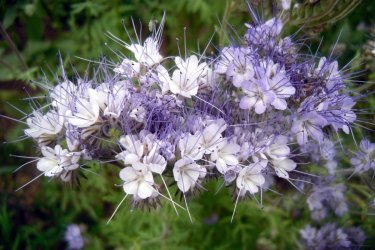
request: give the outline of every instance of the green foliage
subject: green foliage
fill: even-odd
[[[290,12],[290,20],[292,25],[297,25],[299,26],[304,25],[305,29],[309,29],[314,31],[321,30],[325,25],[334,23],[346,16],[349,13],[359,4],[360,4],[361,0],[319,0],[315,1],[303,1],[300,3],[298,8],[292,8]],[[292,5],[297,2],[299,1],[292,1]]]

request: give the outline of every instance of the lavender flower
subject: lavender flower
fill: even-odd
[[[264,23],[254,26],[248,24],[246,25],[248,29],[248,30],[245,36],[245,40],[249,43],[247,44],[255,46],[262,48],[272,48],[274,45],[275,38],[281,33],[283,26],[283,24],[281,20],[276,18],[272,18]]]
[[[247,196],[253,197],[271,188],[277,179],[293,184],[300,164],[308,154],[317,162],[324,162],[333,176],[336,161],[335,142],[326,131],[349,133],[357,117],[352,108],[356,100],[345,91],[344,75],[339,69],[337,62],[324,58],[309,59],[297,53],[299,48],[290,37],[281,37],[283,25],[281,19],[273,18],[263,23],[247,24],[248,30],[239,43],[219,49],[217,56],[195,55],[162,56],[160,52],[162,31],[164,23],[164,17],[159,28],[154,27],[152,34],[143,41],[133,43],[121,42],[131,56],[111,63],[112,68],[108,68],[108,63],[100,61],[93,77],[87,76],[73,80],[63,75],[54,88],[47,82],[49,92],[45,108],[36,108],[26,119],[25,134],[35,140],[43,155],[38,161],[37,168],[46,176],[60,178],[64,181],[73,181],[73,177],[90,160],[120,166],[119,176],[125,197],[130,197],[136,206],[155,205],[160,198],[169,201],[175,209],[180,208],[189,213],[186,196],[204,188],[205,181],[213,177],[222,178],[223,182],[234,190],[236,201]],[[345,185],[339,184],[329,186],[317,185],[307,201],[315,219],[324,218],[328,211],[327,206],[334,210],[337,215],[342,215],[348,209],[344,197]],[[364,142],[352,162],[358,170],[373,168],[373,145]],[[166,183],[174,183],[184,198],[185,208],[174,201]],[[112,39],[120,41],[116,36],[109,34]]]
[[[328,214],[329,210],[333,210],[337,216],[341,216],[348,211],[348,206],[344,195],[346,188],[344,184],[333,184],[329,185],[325,184],[322,184],[313,186],[313,191],[309,197],[308,196],[307,203],[309,208],[311,212],[311,216],[314,220],[319,221],[325,218]]]
[[[355,172],[362,173],[367,171],[371,169],[375,170],[375,144],[370,142],[366,139],[362,139],[360,143],[358,151],[353,156],[350,161],[353,166],[354,166],[355,170]]]
[[[85,240],[83,236],[82,237],[82,232],[81,227],[75,224],[69,224],[65,232],[64,239],[67,244],[67,249],[70,250],[78,250],[83,249],[83,248],[85,244]]]
[[[319,229],[308,225],[300,231],[301,236],[305,246],[309,249],[319,250],[332,249],[360,249],[365,239],[364,233],[359,227],[355,228],[340,228],[332,223],[328,223],[323,226]]]
[[[312,161],[320,165],[320,164],[325,166],[327,168],[329,175],[333,176],[335,173],[337,167],[336,152],[336,146],[334,142],[326,138],[324,138],[324,139],[320,144],[316,144],[316,143],[311,141],[303,145],[302,144],[301,150],[302,152],[310,157]]]

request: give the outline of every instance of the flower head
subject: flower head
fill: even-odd
[[[44,175],[50,177],[60,177],[64,181],[69,181],[71,178],[71,172],[77,169],[79,166],[78,162],[80,158],[81,152],[69,152],[68,150],[64,149],[59,145],[57,145],[53,148],[47,147],[43,147],[42,150],[43,157],[37,162],[37,169],[42,172],[44,172]]]
[[[251,165],[245,167],[240,171],[236,181],[237,188],[239,189],[240,195],[245,195],[248,191],[250,194],[254,194],[258,192],[260,187],[265,183],[265,179],[262,173],[267,164],[267,161],[261,161],[256,163],[250,164]]]
[[[153,37],[148,37],[144,42],[143,46],[139,44],[133,44],[126,46],[127,49],[131,51],[134,55],[135,58],[139,63],[144,65],[148,67],[151,67],[156,64],[160,63],[160,61],[164,58],[160,55],[159,51],[160,45]],[[135,63],[133,68],[137,70],[138,66]]]

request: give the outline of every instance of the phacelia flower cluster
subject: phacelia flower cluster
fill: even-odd
[[[333,249],[361,249],[366,238],[364,233],[359,227],[339,228],[336,224],[332,223],[328,223],[320,228],[316,228],[308,225],[300,231],[303,240],[304,246],[308,249],[318,250]]]
[[[347,89],[344,76],[333,59],[299,54],[301,45],[293,42],[292,37],[282,37],[283,24],[280,19],[274,18],[263,23],[247,24],[247,30],[241,41],[218,50],[216,55],[210,57],[198,54],[171,56],[164,55],[160,50],[162,43],[161,33],[164,22],[143,41],[124,42],[113,36],[115,40],[123,44],[130,56],[121,58],[118,62],[100,62],[93,75],[70,79],[64,74],[56,85],[48,85],[47,104],[36,108],[26,119],[28,127],[24,131],[26,135],[34,139],[41,152],[37,167],[41,174],[53,178],[59,178],[65,182],[74,182],[85,169],[85,165],[93,161],[108,165],[120,166],[119,179],[113,183],[121,182],[125,197],[131,196],[134,205],[156,205],[161,198],[170,201],[175,208],[188,209],[174,201],[169,188],[174,185],[184,199],[198,190],[204,190],[205,183],[212,178],[219,178],[237,198],[254,197],[270,189],[276,181],[286,181],[293,185],[302,171],[307,171],[306,165],[299,165],[312,155],[316,161],[323,161],[332,175],[336,167],[335,143],[331,133],[350,133],[357,116],[352,109],[356,102]],[[373,163],[363,159],[362,154],[373,155],[373,144],[364,142],[359,153],[351,161],[359,170],[373,168]],[[309,199],[309,206],[322,212],[323,198],[315,199],[314,193]],[[324,191],[327,198],[330,191],[340,201],[341,188],[337,187],[340,191],[328,190]]]

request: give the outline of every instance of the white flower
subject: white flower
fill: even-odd
[[[321,128],[325,126],[327,122],[326,121],[323,117],[316,112],[312,111],[307,113],[303,114],[298,118],[294,119],[293,124],[291,130],[291,132],[296,134],[297,138],[298,145],[302,145],[308,142],[308,136],[310,136],[315,140],[321,143],[324,137],[324,136],[323,132]]]
[[[124,76],[128,78],[132,78],[139,74],[140,72],[140,64],[134,61],[125,58],[121,63],[119,66],[114,68],[114,72],[115,72]]]
[[[215,68],[215,72],[219,74],[225,74],[227,79],[232,79],[233,85],[236,87],[241,87],[243,81],[251,79],[254,75],[254,71],[252,63],[247,55],[250,53],[250,49],[241,47],[226,47],[221,50],[220,56],[220,60],[216,63]]]
[[[226,140],[222,143],[222,147],[221,147],[216,151],[211,154],[211,161],[215,161],[217,170],[221,173],[224,174],[227,170],[227,166],[233,166],[238,164],[239,163],[238,158],[236,155],[240,150],[240,146],[239,145],[235,143],[231,143]]]
[[[147,166],[149,170],[155,173],[160,174],[164,171],[167,165],[167,161],[166,160],[163,156],[159,154],[160,152],[161,143],[156,137],[154,134],[147,134],[143,140],[144,145],[148,152],[147,153],[143,158],[142,162]]]
[[[199,133],[195,133],[194,135],[190,134],[186,134],[180,139],[178,143],[178,147],[181,152],[181,156],[182,158],[186,157],[193,160],[200,160],[203,156],[205,151],[202,148],[201,141],[202,143],[202,135]]]
[[[252,79],[254,75],[254,67],[250,59],[247,55],[246,53],[247,51],[243,49],[235,49],[232,61],[228,66],[227,73],[227,77],[232,77],[232,82],[234,86],[238,88],[241,87],[241,86],[244,81],[248,81]]]
[[[172,77],[172,81],[169,81],[169,87],[170,91],[174,94],[178,94],[187,98],[190,98],[198,93],[199,85],[198,81],[195,79],[190,79],[188,75],[184,73],[179,70],[175,70],[173,73]]]
[[[64,149],[59,145],[56,145],[54,149],[47,147],[43,147],[42,150],[43,157],[37,162],[37,170],[44,172],[44,175],[49,177],[60,176],[62,180],[69,181],[69,173],[79,167],[78,161],[79,161],[81,153],[77,152],[69,152],[68,150]]]
[[[126,164],[131,164],[134,168],[143,167],[147,168],[150,171],[159,174],[163,173],[167,165],[167,161],[160,153],[161,142],[157,139],[155,135],[144,130],[140,132],[140,137],[134,135],[130,135],[122,136],[119,141],[121,145],[126,149],[122,152],[116,155],[116,158],[122,160]]]
[[[155,151],[151,153],[150,153],[143,158],[143,164],[145,164],[149,170],[153,172],[158,174],[162,174],[164,171],[167,165],[167,162],[163,156],[159,154],[155,153]]]
[[[175,61],[176,65],[179,69],[181,72],[186,73],[193,78],[196,78],[205,76],[208,68],[206,63],[199,63],[197,56],[193,55],[189,57],[184,61],[181,57],[175,57]]]
[[[287,158],[290,153],[290,148],[286,145],[287,143],[287,137],[283,136],[280,136],[274,141],[275,142],[268,147],[267,146],[266,152],[268,156],[272,159],[278,160],[279,159],[283,159]]]
[[[277,176],[281,178],[288,179],[289,179],[289,175],[288,173],[289,171],[293,171],[296,167],[297,164],[292,160],[287,158],[283,159],[272,160],[273,167]]]
[[[296,164],[293,160],[286,158],[289,156],[290,152],[290,148],[286,145],[288,140],[286,136],[279,136],[266,150],[266,154],[272,159],[271,162],[277,176],[281,178],[288,179],[289,175],[287,171],[291,171],[295,169],[296,168]]]
[[[295,89],[290,82],[285,73],[285,69],[280,69],[278,64],[276,64],[272,61],[262,61],[259,67],[256,68],[254,78],[247,81],[242,81],[242,88],[245,95],[240,102],[240,109],[250,109],[254,106],[256,114],[261,114],[265,112],[267,107],[270,105],[279,110],[285,110],[287,107],[287,103],[285,99],[290,97],[295,93]]]
[[[222,133],[226,128],[227,126],[224,120],[223,119],[219,119],[211,122],[203,129],[202,134],[202,141],[201,143],[204,150],[206,154],[210,154],[219,148],[221,143],[223,142],[223,138]]]
[[[63,115],[65,115],[66,112],[69,108],[72,98],[75,94],[77,87],[76,85],[69,81],[65,81],[53,88],[50,93],[50,97],[52,98],[52,106],[56,107],[57,108],[59,113]]]
[[[160,63],[163,58],[159,53],[159,49],[160,45],[158,43],[154,38],[150,37],[144,41],[144,45],[143,46],[138,44],[132,44],[125,47],[133,53],[137,61],[142,64],[148,67],[151,67],[156,64]]]
[[[119,141],[121,145],[126,149],[122,152],[117,155],[116,156],[117,159],[121,159],[124,163],[125,164],[132,164],[136,162],[139,162],[144,152],[144,147],[143,143],[139,140],[137,136],[131,135],[125,135],[127,136],[122,136]]]
[[[266,72],[265,72],[270,88],[276,95],[275,100],[270,104],[275,108],[279,110],[284,110],[288,107],[285,99],[295,94],[295,88],[293,87],[285,73],[285,70],[282,68],[280,69],[278,64],[276,64],[272,61],[264,62]]]
[[[160,89],[161,87],[162,94],[164,94],[170,90],[169,86],[172,84],[173,84],[168,72],[166,68],[161,65],[158,65],[158,66],[156,69],[158,79],[160,84]]]
[[[199,92],[202,93],[211,93],[213,87],[216,83],[217,75],[215,71],[210,67],[207,67],[207,71],[206,76],[202,77],[198,79],[199,83]]]
[[[230,64],[231,66],[234,56],[234,55],[236,52],[236,50],[242,50],[242,48],[232,47],[224,47],[221,52],[220,55],[220,59],[215,66],[215,71],[219,74],[227,74],[228,68]]]
[[[84,128],[88,127],[100,121],[99,112],[100,114],[100,108],[106,101],[102,100],[96,91],[92,89],[88,89],[89,100],[86,98],[80,98],[75,102],[75,106],[76,110],[73,113],[68,120],[70,124],[71,124],[77,127]]]
[[[95,90],[98,96],[97,101],[100,107],[103,111],[103,115],[117,119],[121,114],[126,104],[129,99],[130,93],[123,84],[126,84],[126,82],[122,84],[117,84],[113,86],[109,86],[105,83],[103,83],[98,87]]]
[[[257,193],[259,189],[258,187],[260,187],[265,183],[265,179],[261,172],[265,167],[267,165],[267,161],[259,161],[261,162],[254,163],[247,166],[241,170],[237,178],[236,183],[237,187],[240,191],[240,195],[245,195],[247,191],[251,194],[253,194]]]
[[[51,140],[55,139],[58,134],[60,134],[63,129],[64,125],[64,117],[53,110],[51,110],[44,115],[38,111],[33,111],[33,116],[27,119],[26,121],[29,127],[29,128],[24,130],[25,134],[31,137],[38,139],[41,143],[45,142],[47,143]]]
[[[175,163],[173,170],[173,175],[178,187],[181,191],[185,193],[186,192],[191,188],[195,187],[196,183],[197,182],[199,178],[204,178],[207,170],[203,167],[197,164],[192,160],[188,158],[182,158]]]
[[[241,109],[250,109],[254,106],[256,114],[261,114],[265,112],[267,107],[275,100],[276,96],[274,92],[270,90],[270,87],[265,77],[256,82],[252,82],[246,81],[242,83],[242,89],[245,95],[241,100],[239,105]]]
[[[175,70],[172,75],[172,81],[168,81],[169,85],[169,88],[172,93],[181,95],[187,98],[191,98],[191,96],[195,96],[198,92],[199,86],[199,79],[205,77],[208,69],[207,64],[203,63],[199,64],[198,58],[194,55],[186,59],[186,61],[182,60],[180,57],[176,57],[175,61],[177,66],[179,69]]]
[[[127,167],[121,170],[119,174],[120,178],[124,181],[123,188],[127,194],[134,195],[138,198],[145,199],[152,196],[155,191],[154,186],[153,188],[154,182],[153,175],[146,166],[142,165],[138,165],[135,167]]]

